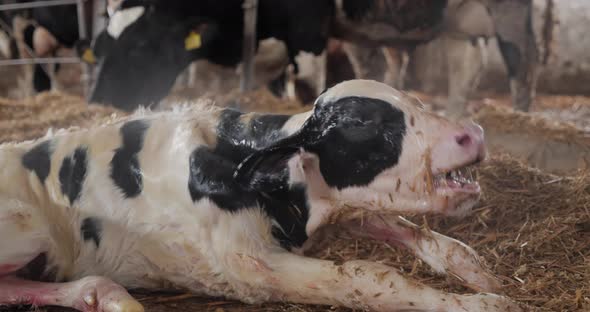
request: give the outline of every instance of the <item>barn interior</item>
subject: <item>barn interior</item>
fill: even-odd
[[[178,1],[179,7],[160,21],[155,14],[151,23],[133,28],[144,16],[123,23],[114,16],[140,5],[154,5],[153,12],[166,11],[166,1],[96,0],[0,1],[0,143],[32,140],[62,128],[90,127],[129,115],[144,104],[152,110],[170,110],[177,106],[207,102],[246,111],[292,114],[310,110],[318,94],[341,81],[360,78],[382,81],[420,101],[427,109],[452,119],[472,119],[484,128],[488,158],[476,169],[484,195],[471,214],[461,219],[436,216],[409,216],[414,223],[457,239],[474,248],[503,283],[501,294],[543,311],[590,311],[590,53],[590,35],[590,2],[583,0],[537,0],[359,1],[348,10],[341,8],[343,1],[328,1],[330,25],[313,19],[322,14],[321,1],[305,1],[276,9],[265,0],[236,0],[238,17],[226,9],[222,18],[211,12],[204,25],[200,19],[190,25],[189,32],[178,37],[170,23],[191,20],[214,5],[206,1]],[[397,268],[401,274],[444,291],[472,293],[457,277],[438,275],[406,249],[380,242],[343,237],[334,238],[328,246],[312,251],[314,257],[333,260],[368,259]],[[148,311],[352,311],[348,308],[287,303],[247,304],[222,298],[208,298],[179,291],[161,292],[131,290]],[[129,53],[129,43],[154,40],[146,55]],[[71,311],[56,307],[0,307],[0,311]],[[67,40],[51,27],[75,32],[75,40]],[[185,53],[206,48],[213,47],[194,58],[185,59]],[[116,37],[109,29],[116,19],[121,25]],[[272,19],[285,12],[289,22]],[[52,8],[63,8],[64,12],[42,11]],[[160,55],[180,48],[179,54]],[[316,44],[314,34],[324,39]],[[107,35],[108,46],[100,46]]]

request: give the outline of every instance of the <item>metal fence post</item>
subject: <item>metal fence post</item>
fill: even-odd
[[[241,91],[243,92],[251,90],[253,86],[254,75],[253,60],[255,51],[257,35],[256,34],[257,18],[258,0],[245,0],[243,5],[244,13],[244,21],[243,56],[243,68],[240,86]]]
[[[89,36],[84,7],[84,3],[89,0],[48,0],[44,1],[34,1],[4,4],[0,4],[0,11],[4,11],[28,9],[64,5],[77,5],[77,11],[79,39],[87,39]],[[85,96],[88,93],[92,68],[83,62],[79,58],[69,57],[60,57],[38,58],[30,51],[33,58],[28,59],[24,58],[5,60],[0,60],[0,66],[12,65],[35,64],[69,63],[81,63],[82,67],[82,73],[81,82],[84,87]]]

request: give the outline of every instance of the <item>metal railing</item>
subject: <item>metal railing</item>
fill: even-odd
[[[35,64],[45,64],[68,63],[79,63],[81,62],[80,58],[76,57],[49,57],[47,58],[24,58],[16,59],[0,60],[0,66],[22,65]]]
[[[19,3],[0,4],[0,11],[20,10],[25,9],[66,5],[77,5],[78,32],[80,41],[88,38],[88,31],[86,22],[86,18],[84,10],[84,3],[88,0],[46,0],[44,1],[35,1]],[[84,87],[84,93],[87,94],[89,88],[91,73],[91,67],[87,64],[77,57],[54,57],[40,58],[35,55],[34,51],[28,48],[28,52],[33,58],[24,58],[5,60],[0,60],[0,66],[7,66],[33,64],[79,63],[82,63],[82,74],[81,81]],[[13,38],[14,36],[13,31],[10,29],[6,29]],[[47,71],[44,67],[43,70]]]
[[[0,11],[18,10],[25,9],[42,7],[46,7],[64,5],[77,4],[78,0],[48,0],[44,1],[35,1],[19,3],[0,4]]]

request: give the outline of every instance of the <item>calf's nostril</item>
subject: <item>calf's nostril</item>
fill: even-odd
[[[468,134],[464,134],[462,135],[456,136],[456,143],[463,147],[466,147],[470,145],[472,140],[470,136]]]

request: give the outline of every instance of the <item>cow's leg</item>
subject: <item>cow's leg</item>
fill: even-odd
[[[312,101],[324,91],[326,87],[327,67],[327,53],[325,50],[319,55],[302,51],[294,58],[298,68],[298,73],[295,73],[293,66],[289,65],[287,68],[286,92],[288,98],[292,99],[297,98],[304,103]],[[306,91],[304,88],[298,88],[296,85],[296,80],[303,82],[301,86],[309,86]],[[302,96],[297,96],[299,94]]]
[[[33,80],[33,84],[35,91],[39,93],[42,92],[51,90],[51,79],[48,73],[48,72],[47,68],[43,68],[43,66],[39,64],[35,64],[34,67]]]
[[[21,305],[45,306],[49,305],[67,307],[86,312],[142,312],[143,308],[140,303],[133,299],[124,288],[110,280],[102,277],[86,277],[73,282],[63,283],[46,283],[24,280],[10,276],[0,277],[0,306]]]
[[[449,87],[449,97],[447,109],[447,114],[449,118],[457,120],[466,116],[467,112],[466,108],[468,99],[472,92],[477,86],[482,68],[481,52],[478,46],[473,45],[471,41],[464,39],[458,39],[448,36],[444,39],[446,53],[449,77],[448,81]]]
[[[264,258],[265,263],[261,265],[259,260],[257,267],[258,284],[251,286],[267,289],[270,300],[304,303],[332,305],[341,305],[353,308],[368,309],[374,311],[511,311],[523,311],[518,305],[507,298],[491,294],[464,295],[447,293],[407,279],[398,273],[396,269],[385,265],[366,261],[349,261],[339,265],[329,261],[303,257],[290,253],[273,253]]]
[[[509,74],[511,91],[513,104],[516,109],[523,111],[528,111],[535,94],[539,57],[539,53],[532,27],[532,4],[531,0],[517,0],[513,1],[504,1],[492,2],[488,5],[495,25],[499,46]]]
[[[350,62],[356,79],[362,79],[368,75],[367,71],[363,64],[360,54],[361,51],[354,45],[350,43],[344,43],[342,47]]]
[[[401,90],[404,89],[409,63],[410,52],[406,49],[402,48],[399,49],[387,47],[383,47],[382,50],[387,65],[387,69],[384,75],[384,82],[389,85]]]
[[[402,50],[401,53],[401,65],[399,73],[399,76],[396,87],[401,90],[405,88],[405,82],[410,59],[409,51],[407,50]]]
[[[361,46],[357,44],[345,42],[343,45],[343,49],[348,57],[353,69],[356,79],[368,79],[380,81],[384,81],[388,68],[389,70],[386,57],[383,51],[382,47],[370,46]]]
[[[384,75],[384,83],[394,87],[401,90],[404,89],[408,66],[409,64],[409,52],[405,49],[398,49],[387,47],[383,47],[382,50],[385,60],[387,67],[386,71]]]
[[[421,228],[409,221],[401,217],[371,217],[371,219],[358,226],[359,232],[371,238],[397,245],[401,245],[407,248],[433,268],[438,273],[448,273],[460,279],[466,286],[478,291],[495,292],[499,290],[501,286],[500,282],[490,273],[483,266],[478,255],[473,249],[461,242],[428,229]]]
[[[297,74],[297,78],[308,82],[312,86],[317,97],[325,89],[326,75],[327,54],[325,50],[319,55],[314,55],[313,53],[301,52],[297,55],[296,60],[299,67],[299,71]]]
[[[404,84],[401,78],[402,56],[402,52],[394,48],[387,47],[383,47],[382,50],[387,65],[387,69],[384,76],[384,83],[399,89],[403,89],[399,87]]]

